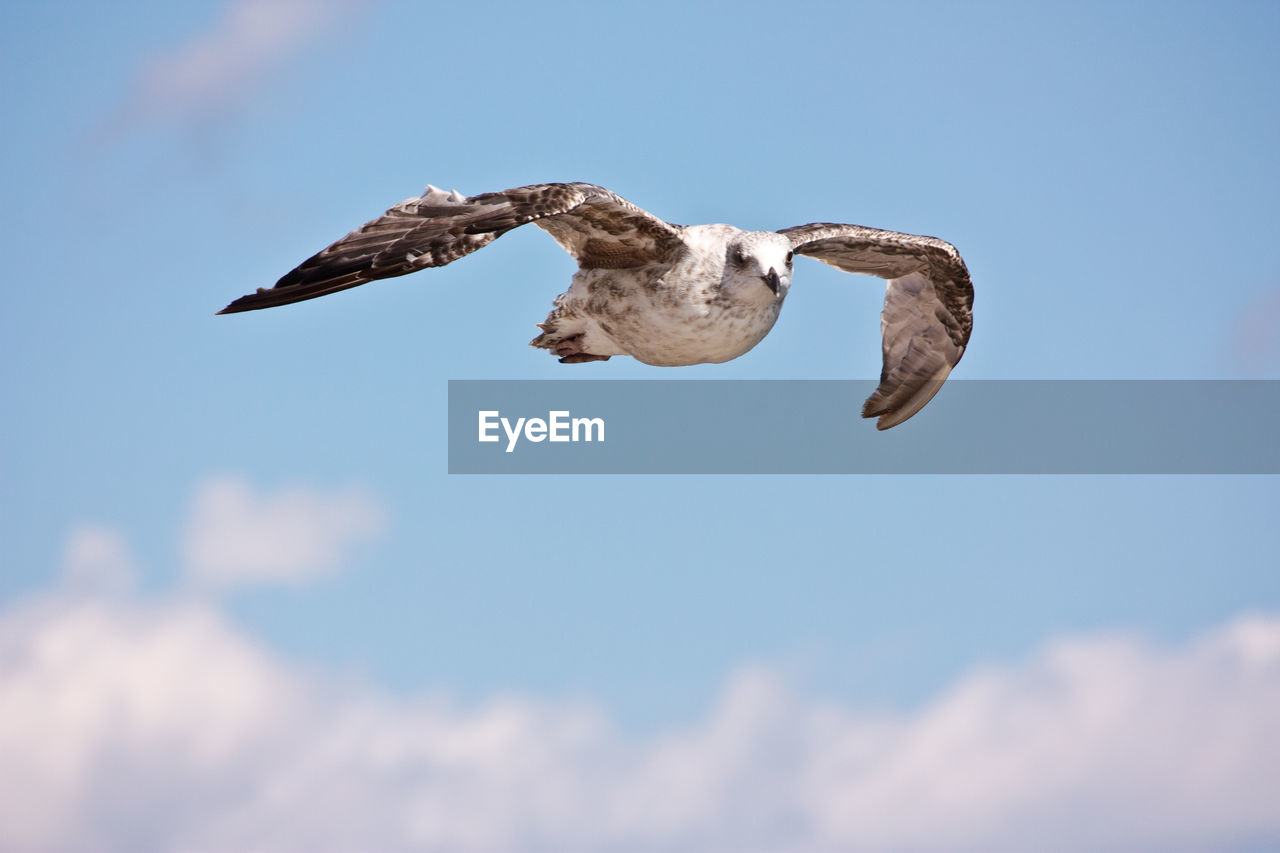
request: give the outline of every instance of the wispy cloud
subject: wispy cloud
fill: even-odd
[[[1218,848],[1280,843],[1280,816],[1273,804],[1280,777],[1280,617],[1244,616],[1182,645],[1162,648],[1127,636],[1065,637],[1022,663],[973,671],[915,712],[875,715],[800,694],[768,666],[749,666],[730,678],[706,718],[647,738],[622,735],[602,709],[581,704],[511,697],[463,707],[437,695],[400,696],[327,678],[283,661],[236,629],[209,603],[48,596],[0,614],[0,848],[167,849],[729,850]]]
[[[382,532],[386,513],[380,502],[366,491],[350,490],[327,492],[296,487],[271,494],[259,494],[245,478],[219,475],[200,485],[184,532],[182,548],[188,578],[201,586],[226,587],[261,582],[295,582],[336,571],[350,546]]]
[[[1231,352],[1236,364],[1251,374],[1261,376],[1275,375],[1276,368],[1280,366],[1280,283],[1253,296],[1237,313],[1230,337]]]
[[[68,538],[63,553],[63,583],[67,590],[76,593],[100,594],[122,593],[132,590],[137,580],[138,568],[123,536],[113,528],[104,525],[88,524],[75,528]]]
[[[187,125],[204,126],[245,106],[262,86],[294,60],[299,52],[334,29],[357,5],[349,0],[228,0],[209,29],[170,49],[152,56],[143,64],[129,93],[100,133],[107,138],[156,119]]]

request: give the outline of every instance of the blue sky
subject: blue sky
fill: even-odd
[[[874,378],[882,284],[804,261],[777,329],[751,353],[726,365],[661,370],[622,359],[570,368],[525,345],[574,266],[543,232],[523,228],[457,264],[278,310],[215,318],[214,312],[429,182],[470,194],[548,180],[591,180],[672,221],[770,229],[825,219],[941,236],[962,250],[976,283],[975,331],[955,378],[1276,378],[1280,370],[1280,281],[1270,254],[1280,221],[1279,9],[1273,4],[646,4],[377,4],[228,0],[185,4],[9,4],[0,14],[5,309],[0,314],[0,380],[7,414],[0,468],[0,632],[12,684],[51,685],[36,643],[89,635],[102,673],[139,672],[138,691],[177,696],[199,660],[165,671],[142,638],[225,661],[226,682],[269,707],[279,697],[244,673],[268,671],[357,708],[367,695],[411,741],[471,730],[512,703],[530,738],[551,742],[583,704],[608,725],[612,744],[657,762],[670,743],[690,743],[688,779],[717,778],[735,755],[762,780],[780,773],[764,743],[833,708],[855,742],[887,718],[908,745],[998,670],[1015,706],[1046,667],[1083,696],[1113,696],[1158,670],[1175,672],[1183,693],[1146,692],[1113,731],[1138,731],[1152,703],[1213,695],[1205,720],[1280,708],[1278,485],[1274,477],[451,477],[446,474],[445,383],[462,378]],[[11,842],[234,846],[266,836],[242,802],[137,815],[99,790],[94,744],[45,719],[51,695],[12,688],[0,738],[88,743],[60,777],[50,748],[31,747],[50,823],[23,822]],[[893,786],[843,796],[832,782],[750,838],[758,848],[833,849],[889,843],[1014,845],[1077,822],[1106,763],[1086,764],[1024,821],[1005,787],[989,785],[983,820],[950,824],[940,805],[937,838],[841,823],[840,814],[894,814]],[[750,790],[688,783],[689,816],[591,826],[548,805],[483,838],[418,815],[418,835],[382,818],[384,847],[743,847],[730,817],[784,799],[758,779]],[[1277,778],[1245,759],[1206,784],[1203,824],[1172,827],[1194,847],[1280,840],[1280,823],[1216,807]],[[194,792],[260,776],[233,756],[270,727],[247,699],[213,765],[195,760],[177,777]],[[365,846],[356,802],[434,803],[431,786],[408,793],[364,763],[366,787],[339,798],[350,845]],[[983,755],[1047,756],[997,728],[968,743],[977,766],[939,760],[924,779],[982,779]],[[1067,839],[1159,846],[1170,841],[1151,812],[1117,794],[1116,836]],[[800,709],[705,751],[735,708],[779,707],[780,695]],[[142,718],[120,765],[146,785],[158,734]],[[1194,724],[1167,720],[1182,769],[1215,756]],[[625,791],[664,775],[608,763],[619,812],[646,814]],[[58,697],[105,719],[123,707],[79,678]],[[212,711],[159,700],[174,732],[205,725]],[[1257,756],[1280,749],[1272,726],[1236,732]],[[414,716],[424,697],[448,697],[454,717]],[[551,763],[581,784],[590,773],[566,753]],[[478,784],[474,803],[511,805],[497,787]],[[466,777],[489,780],[481,749]],[[1056,662],[1088,658],[1088,678]]]

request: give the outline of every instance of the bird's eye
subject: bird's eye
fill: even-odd
[[[791,265],[793,261],[793,252],[789,251],[786,256],[786,264]]]
[[[745,265],[747,262],[747,254],[742,248],[734,249],[733,258],[734,262],[739,265]]]

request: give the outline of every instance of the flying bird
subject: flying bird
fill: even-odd
[[[793,255],[806,255],[846,272],[871,274],[888,280],[881,321],[883,362],[879,386],[864,405],[862,416],[878,418],[877,429],[894,427],[919,411],[937,392],[963,354],[971,333],[973,289],[965,263],[953,245],[939,239],[845,224],[814,223],[771,231],[746,231],[724,224],[681,226],[661,220],[606,189],[588,183],[548,183],[467,197],[428,185],[423,195],[402,202],[300,264],[272,286],[235,300],[219,314],[262,309],[310,299],[372,281],[442,266],[481,248],[512,229],[532,222],[550,234],[580,264],[567,291],[557,297],[532,346],[548,349],[565,364],[607,360],[614,355],[629,355],[649,365],[669,366],[726,362],[751,350],[773,327],[792,282]]]

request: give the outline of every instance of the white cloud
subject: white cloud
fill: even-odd
[[[355,490],[327,493],[297,487],[270,495],[258,495],[245,479],[225,475],[206,481],[198,490],[183,538],[183,553],[189,577],[198,584],[224,587],[260,581],[295,582],[337,570],[347,546],[380,533],[386,521],[382,505],[368,493]]]
[[[1280,844],[1280,729],[1280,617],[1245,616],[1176,648],[1158,648],[1121,635],[1065,638],[1021,664],[972,672],[914,713],[874,715],[800,695],[769,667],[749,667],[730,678],[706,718],[647,738],[624,736],[601,709],[574,703],[508,697],[465,708],[434,694],[405,698],[301,669],[259,647],[207,603],[50,596],[0,612],[0,849],[159,849],[724,850],[1221,848],[1240,842]]]
[[[116,118],[109,124],[108,133],[156,116],[181,121],[202,120],[222,115],[245,104],[271,75],[289,64],[300,50],[334,28],[357,5],[347,0],[228,0],[209,29],[170,50],[153,56],[146,62]]]
[[[1269,288],[1254,295],[1238,310],[1227,339],[1236,365],[1259,377],[1272,376],[1280,365],[1280,284],[1274,284]]]
[[[69,537],[63,553],[63,584],[69,591],[100,594],[125,592],[132,589],[137,579],[137,568],[123,537],[114,529],[101,525],[84,525],[75,529]]]

